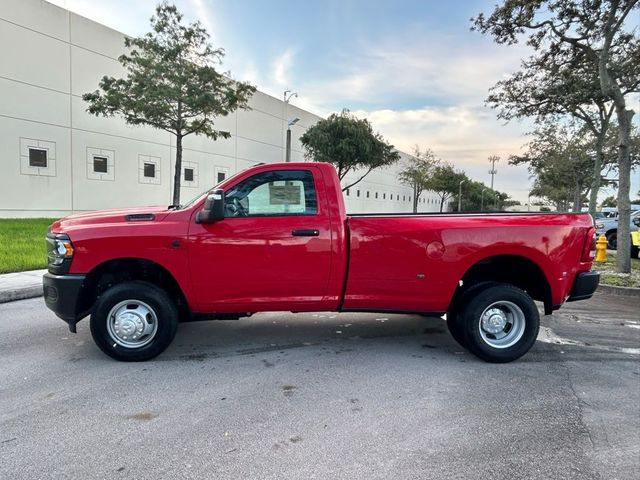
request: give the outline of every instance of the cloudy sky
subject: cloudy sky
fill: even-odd
[[[505,124],[495,119],[495,112],[483,105],[489,87],[518,68],[520,59],[529,54],[525,46],[500,46],[470,29],[470,17],[491,10],[494,0],[443,1],[439,0],[306,0],[174,0],[189,21],[198,20],[208,29],[214,44],[227,50],[223,66],[234,78],[250,81],[262,91],[281,99],[285,89],[299,92],[291,103],[322,116],[347,108],[369,120],[397,148],[410,153],[416,144],[433,150],[439,156],[465,171],[472,179],[490,183],[488,156],[501,155],[495,187],[526,203],[530,181],[525,167],[507,166],[506,157],[518,152],[527,141],[526,133],[532,126],[527,122]],[[152,0],[48,0],[129,35],[140,35],[148,31],[148,21],[157,2]],[[632,184],[637,192],[640,174],[636,173]],[[612,191],[605,191],[601,196],[612,195]]]

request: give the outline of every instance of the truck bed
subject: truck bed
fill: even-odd
[[[591,216],[584,214],[531,213],[456,214],[444,213],[415,214],[351,214],[347,216],[350,244],[349,270],[343,305],[343,310],[388,310],[445,312],[460,279],[477,263],[496,259],[505,262],[528,260],[535,264],[552,288],[554,305],[562,304],[580,268],[580,255],[583,249],[586,231],[593,226]]]

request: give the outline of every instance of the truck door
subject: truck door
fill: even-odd
[[[192,283],[201,312],[248,312],[266,310],[321,310],[329,279],[332,252],[331,243],[331,224],[320,170],[313,167],[306,169],[267,170],[240,180],[225,191],[225,218],[215,223],[201,224],[192,223],[190,229],[189,259]]]

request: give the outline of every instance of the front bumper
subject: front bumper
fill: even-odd
[[[55,275],[47,272],[43,277],[43,291],[46,306],[53,311],[56,315],[67,323],[71,332],[76,332],[76,324],[79,319],[79,313],[77,309],[79,302],[78,302],[85,278],[85,275]]]
[[[566,301],[574,301],[583,300],[591,298],[593,294],[596,290],[599,284],[600,275],[599,272],[593,271],[588,272],[582,272],[577,275],[569,297]]]

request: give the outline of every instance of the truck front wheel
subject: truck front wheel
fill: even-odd
[[[176,306],[162,289],[150,283],[135,281],[115,285],[100,296],[91,315],[90,326],[93,339],[102,351],[116,360],[125,361],[146,361],[162,353],[169,345],[177,332],[178,314]]]
[[[456,319],[464,339],[464,344],[467,349],[483,360],[494,363],[504,363],[512,361],[524,355],[534,344],[538,334],[540,320],[538,310],[533,300],[525,291],[508,284],[495,284],[487,288],[477,290],[471,295],[465,295],[465,302],[461,305]]]

